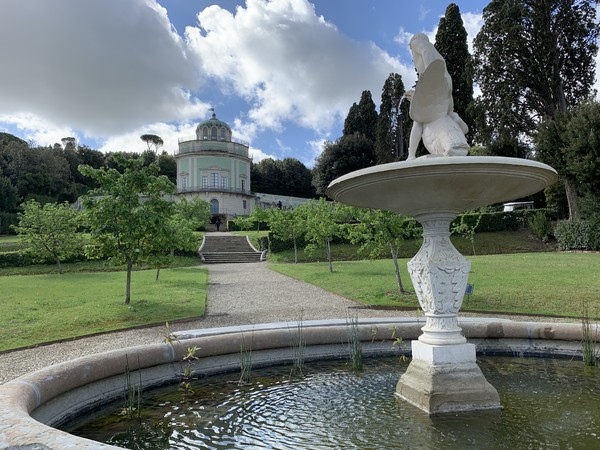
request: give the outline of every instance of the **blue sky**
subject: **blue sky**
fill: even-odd
[[[164,149],[171,154],[177,147],[177,138],[193,135],[197,123],[210,117],[212,107],[219,118],[230,124],[236,137],[250,142],[253,159],[294,157],[311,167],[325,140],[338,139],[350,104],[358,102],[362,91],[369,88],[378,107],[384,79],[393,71],[401,74],[407,87],[414,83],[415,75],[408,49],[408,40],[413,33],[424,32],[432,36],[448,2],[428,0],[248,0],[244,1],[170,0],[51,0],[1,0],[0,9],[3,24],[0,28],[0,129],[41,145],[50,145],[68,136],[76,137],[78,142],[103,151],[144,151],[145,145],[138,137],[146,133],[159,134],[165,141]],[[471,40],[481,26],[481,13],[487,0],[457,1]]]

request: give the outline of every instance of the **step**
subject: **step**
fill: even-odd
[[[223,236],[207,235],[204,240],[203,247],[199,250],[205,264],[232,263],[239,263],[260,262],[262,252],[255,251],[253,247],[249,244],[246,236],[237,236],[227,235]]]

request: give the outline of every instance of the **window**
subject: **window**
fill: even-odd
[[[246,209],[247,207],[247,201],[245,200],[243,200],[243,209]]]
[[[228,178],[226,177],[221,177],[221,188],[223,189],[227,189],[228,187]]]
[[[245,192],[245,180],[243,179],[241,179],[241,191],[244,192]]]
[[[183,191],[187,190],[188,186],[188,178],[187,176],[183,176],[181,179],[181,188]]]
[[[211,130],[211,140],[217,140],[217,127],[212,127]]]
[[[201,179],[202,185],[202,189],[207,189],[208,187],[208,177],[206,176],[202,176]]]
[[[216,199],[212,199],[210,202],[210,212],[213,214],[218,214],[219,212],[219,201]]]
[[[219,175],[218,173],[211,173],[211,188],[213,188],[213,189],[218,187]]]
[[[220,131],[221,131],[220,135],[220,139],[221,141],[225,141],[226,139],[226,130],[223,126]]]
[[[203,139],[206,140],[208,139],[208,127],[203,127]]]

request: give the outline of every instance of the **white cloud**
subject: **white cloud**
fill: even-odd
[[[327,139],[320,139],[318,140],[309,141],[308,144],[311,150],[311,154],[312,158],[308,161],[302,161],[306,166],[310,168],[314,167],[315,159],[321,154],[323,150],[323,146]]]
[[[9,120],[18,121],[18,112],[25,112],[51,119],[59,127],[70,127],[90,136],[100,136],[123,132],[150,122],[182,120],[203,115],[208,107],[189,93],[198,86],[198,73],[188,59],[181,38],[174,32],[164,9],[151,0],[105,1],[84,1],[56,0],[31,3],[20,0],[3,0],[0,33],[0,59],[3,63],[0,72],[0,114],[9,115]]]
[[[165,151],[172,155],[178,148],[178,139],[188,137],[195,138],[195,134],[196,124],[187,123],[175,125],[157,122],[157,123],[145,125],[129,132],[113,136],[107,139],[99,149],[101,152],[115,152],[120,151],[140,153],[147,149],[147,144],[140,139],[140,136],[144,134],[154,134],[160,136],[163,140],[164,144],[159,150],[159,152]]]
[[[31,141],[37,145],[52,145],[55,143],[61,143],[61,139],[67,137],[74,137],[79,140],[78,133],[69,127],[59,126],[43,118],[31,113],[19,113],[10,115],[0,115],[0,123],[7,123],[13,125],[22,132],[25,140]]]
[[[276,157],[276,156],[264,153],[263,151],[257,148],[251,147],[250,146],[249,153],[249,154],[255,164],[265,159],[280,159]]]
[[[461,12],[463,23],[468,35],[467,40],[470,54],[473,54],[473,41],[474,39],[481,29],[483,25],[483,18],[481,13]]]
[[[187,42],[203,71],[210,76],[216,77],[226,88],[245,98],[252,105],[247,117],[260,128],[281,131],[288,120],[307,128],[325,132],[346,115],[352,102],[359,100],[362,90],[370,89],[376,99],[388,74],[405,69],[401,64],[373,44],[355,42],[342,34],[322,17],[316,15],[313,6],[305,0],[247,0],[245,8],[239,6],[234,15],[214,4],[198,14],[199,27],[187,27],[185,34]]]

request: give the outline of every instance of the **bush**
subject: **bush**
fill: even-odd
[[[234,220],[228,222],[227,226],[229,231],[252,231],[258,229],[258,225],[256,221],[252,220],[247,223],[244,223],[249,219],[246,217],[241,217]],[[261,220],[260,225],[260,230],[268,230],[268,223]]]
[[[527,225],[530,217],[539,212],[544,214],[549,220],[555,218],[556,214],[553,210],[547,209],[521,209],[523,210],[476,213],[466,213],[459,216],[452,222],[451,228],[459,226],[462,224],[469,226],[474,226],[477,222],[479,216],[481,215],[481,219],[476,229],[476,232],[486,232],[509,231],[513,231]]]
[[[558,242],[558,246],[560,250],[600,250],[600,239],[597,237],[600,232],[600,221],[574,220],[572,221],[562,221],[558,222],[554,230],[554,234]]]
[[[528,223],[530,228],[533,234],[538,238],[545,242],[546,242],[550,239],[552,232],[552,228],[551,223],[546,214],[542,211],[537,211],[529,218]]]
[[[30,255],[22,251],[8,251],[0,253],[0,267],[20,267],[29,265],[33,264],[32,260]]]
[[[37,264],[55,264],[56,262],[52,257],[45,257],[41,258],[35,256],[26,248],[23,249],[14,251],[8,251],[0,252],[0,267],[22,267]],[[70,263],[84,261],[88,259],[85,255],[82,248],[82,250],[61,261],[61,263]]]

